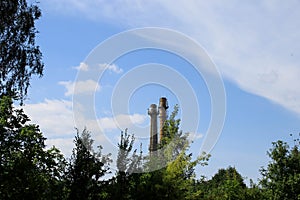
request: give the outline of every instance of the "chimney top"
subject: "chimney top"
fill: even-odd
[[[168,109],[169,108],[168,104],[167,99],[166,97],[161,97],[160,100],[160,107],[165,107],[163,108]]]

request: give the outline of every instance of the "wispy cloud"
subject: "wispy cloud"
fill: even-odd
[[[294,112],[300,114],[300,85],[299,81],[300,71],[299,53],[300,49],[300,26],[300,1],[294,0],[283,3],[279,0],[245,1],[228,0],[225,4],[221,1],[176,1],[167,0],[161,1],[156,0],[150,1],[137,0],[133,1],[121,1],[91,0],[87,1],[71,0],[52,0],[45,3],[56,11],[67,12],[71,14],[78,12],[92,20],[109,20],[113,23],[124,24],[129,27],[156,26],[171,28],[187,34],[201,43],[218,66],[223,76],[233,82],[246,91],[261,96]]]
[[[121,114],[114,117],[105,117],[98,119],[99,124],[103,130],[109,130],[118,129],[123,130],[132,126],[132,125],[136,125],[141,124],[145,121],[147,117],[146,115],[136,114],[129,115],[125,114]]]
[[[107,70],[117,74],[119,74],[123,72],[123,69],[116,65],[117,64],[112,64],[102,63],[97,66],[99,66],[99,70],[101,71],[103,70]],[[77,70],[79,71],[83,71],[86,72],[90,70],[90,68],[87,63],[82,62],[79,64],[80,65],[73,68]]]
[[[100,70],[108,70],[115,73],[119,74],[123,72],[123,69],[119,68],[117,65],[113,64],[109,64],[103,63],[105,64],[99,64]]]
[[[94,94],[94,92],[99,91],[101,87],[100,87],[99,83],[93,80],[87,80],[85,81],[79,81],[75,82],[67,81],[63,81],[59,82],[59,84],[64,86],[65,87],[67,91],[65,92],[65,96],[71,96],[75,94]]]
[[[79,66],[73,67],[79,71],[88,71],[89,69],[89,67],[86,63],[82,62],[81,62]]]
[[[189,134],[188,132],[188,137],[189,141],[192,141],[190,142],[197,140],[202,139],[204,135],[205,134],[199,133],[191,132]]]

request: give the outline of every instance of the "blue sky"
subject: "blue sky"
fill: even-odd
[[[230,0],[225,3],[218,1],[179,1],[175,4],[171,1],[149,1],[61,0],[45,0],[40,3],[43,15],[36,25],[39,31],[37,42],[41,47],[45,68],[43,79],[33,78],[25,110],[34,122],[38,123],[48,140],[47,145],[56,144],[67,156],[71,152],[76,119],[74,119],[73,86],[77,80],[77,92],[92,92],[95,102],[93,119],[79,119],[92,132],[97,144],[101,144],[109,151],[114,149],[119,137],[120,129],[127,128],[137,136],[137,144],[142,141],[146,152],[148,145],[148,122],[147,109],[151,103],[158,103],[159,96],[167,96],[171,107],[178,103],[182,109],[186,109],[187,116],[186,125],[182,127],[184,132],[193,132],[196,136],[190,150],[198,155],[212,116],[211,94],[203,77],[193,69],[191,64],[177,55],[157,49],[145,49],[128,53],[122,56],[109,65],[98,63],[98,67],[104,66],[108,67],[99,81],[87,81],[79,83],[78,75],[90,67],[86,62],[94,49],[101,43],[114,35],[133,28],[154,27],[166,28],[183,33],[200,44],[220,72],[226,93],[226,115],[223,128],[219,139],[211,152],[212,157],[207,167],[197,169],[197,175],[203,174],[209,177],[222,167],[236,166],[243,176],[256,180],[259,176],[259,168],[269,162],[265,152],[271,147],[271,142],[280,139],[291,142],[290,133],[298,134],[299,130],[300,112],[300,86],[298,77],[300,77],[299,55],[300,24],[299,1],[293,0],[285,2],[275,0],[253,1],[241,1]],[[197,101],[198,108],[189,109],[192,104],[182,103],[193,95],[179,95],[180,91],[185,90],[179,80],[154,71],[153,76],[163,79],[175,80],[164,87],[158,84],[138,85],[138,89],[128,99],[116,101],[118,105],[124,105],[125,113],[114,113],[111,105],[112,97],[121,98],[122,94],[113,94],[122,79],[127,84],[134,83],[127,79],[133,69],[151,69],[151,62],[166,66],[168,70],[177,72],[189,83]],[[112,144],[108,144],[99,133],[99,128],[96,122],[100,123],[102,131]],[[152,72],[150,72],[141,77],[147,80]],[[185,47],[187,52],[192,54],[193,49]],[[115,118],[120,126],[115,125]]]

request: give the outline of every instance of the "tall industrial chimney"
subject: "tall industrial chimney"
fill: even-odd
[[[158,140],[157,131],[157,114],[158,116],[157,105],[155,104],[151,104],[149,109],[148,110],[148,115],[150,115],[150,146],[149,148],[150,154],[151,156],[153,151],[154,153],[157,149]]]
[[[158,111],[159,109],[160,126],[160,142],[162,141],[163,135],[163,128],[165,121],[167,117],[167,110],[169,106],[168,105],[167,99],[165,97],[161,97],[159,102],[159,106]]]

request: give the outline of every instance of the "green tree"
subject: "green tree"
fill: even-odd
[[[247,188],[246,195],[246,199],[249,200],[263,200],[267,199],[267,197],[265,193],[264,193],[262,189],[259,185],[260,184],[255,184],[251,178],[250,181],[250,186],[251,187]]]
[[[286,142],[281,141],[273,142],[273,147],[268,151],[268,155],[271,159],[266,169],[263,168],[261,169],[262,179],[260,183],[265,190],[268,195],[268,198],[274,200],[280,199],[281,200],[300,200],[300,160],[299,143],[299,139],[296,139],[293,147],[291,149]]]
[[[121,133],[121,137],[119,145],[118,143],[119,150],[117,160],[117,168],[119,172],[123,172],[127,174],[132,174],[132,173],[140,171],[142,167],[141,163],[142,159],[142,153],[141,149],[140,152],[139,156],[137,153],[137,149],[133,150],[133,147],[135,139],[134,135],[132,135],[128,134],[128,130],[126,128],[125,131]]]
[[[165,187],[164,198],[162,199],[198,199],[203,191],[194,190],[196,179],[194,169],[199,164],[203,166],[207,165],[208,158],[210,157],[205,154],[199,156],[196,160],[192,161],[192,155],[182,152],[175,160],[169,163],[163,172],[163,187]]]
[[[197,165],[206,166],[210,156],[204,153],[192,161],[192,153],[189,152],[190,143],[188,139],[188,133],[184,134],[180,129],[180,119],[176,119],[178,112],[178,106],[176,105],[173,111],[168,119],[165,123],[163,129],[163,138],[161,142],[161,147],[163,150],[163,158],[167,161],[166,166],[163,171],[163,187],[165,187],[164,198],[169,199],[198,199],[199,195],[201,191],[195,191],[194,189],[196,180],[195,179],[195,168]]]
[[[206,199],[227,200],[239,200],[246,199],[246,193],[247,189],[242,176],[240,175],[234,167],[229,167],[226,169],[219,169],[217,173],[208,181],[200,184],[203,184],[202,188],[204,189],[203,198]]]
[[[217,173],[214,175],[210,181],[210,184],[215,187],[217,187],[224,184],[227,180],[236,180],[237,184],[243,188],[247,187],[246,186],[244,182],[244,180],[242,176],[237,171],[234,167],[229,166],[227,169],[219,169]]]
[[[102,147],[100,146],[98,147],[98,151],[94,153],[93,146],[93,142],[94,142],[91,138],[90,132],[85,128],[80,136],[78,131],[74,141],[75,145],[68,168],[66,174],[67,184],[69,194],[67,199],[78,199],[82,200],[87,199],[106,199],[108,195],[106,190],[107,186],[107,182],[102,179],[105,175],[109,173],[109,165],[111,161],[110,155],[102,155],[101,151]]]
[[[25,115],[21,109],[13,109],[12,98],[4,96],[0,100],[0,199],[59,199],[63,194],[62,176],[63,176],[65,162],[63,157],[59,150],[54,147],[48,150],[45,150],[45,139],[40,131],[38,126],[33,124],[29,124],[29,118]]]
[[[189,141],[187,140],[188,136],[188,133],[184,134],[183,133],[181,129],[180,131],[180,119],[175,118],[178,114],[179,109],[178,105],[175,105],[173,111],[167,120],[165,121],[163,129],[163,135],[162,140],[160,143],[159,148],[164,149],[164,153],[163,151],[164,156],[163,160],[171,161],[173,160],[184,151],[186,151],[189,146]]]
[[[0,73],[0,96],[5,95],[11,96],[15,99],[21,100],[21,104],[27,94],[27,90],[30,84],[30,79],[32,75],[37,75],[42,76],[43,72],[43,64],[41,60],[42,55],[38,47],[35,43],[35,38],[37,31],[35,27],[35,21],[40,18],[41,12],[37,5],[28,5],[26,0],[1,0],[0,3]]]
[[[141,174],[140,173],[142,169],[142,150],[137,154],[137,149],[133,149],[135,139],[134,135],[128,133],[127,128],[126,130],[121,132],[121,136],[120,143],[118,143],[119,150],[117,160],[117,171],[116,176],[111,181],[112,199],[139,199],[138,196],[142,194],[139,191],[140,178]]]
[[[194,160],[192,160],[192,154],[188,153],[190,144],[188,140],[188,134],[184,134],[180,129],[180,119],[176,119],[178,112],[178,106],[175,106],[173,111],[170,116],[165,122],[163,129],[163,138],[159,147],[160,149],[154,157],[150,156],[144,166],[145,170],[150,171],[159,167],[160,169],[148,173],[144,173],[140,178],[140,190],[146,199],[198,199],[201,192],[194,189],[196,183],[194,170],[197,165],[206,165],[210,155],[203,154]]]

